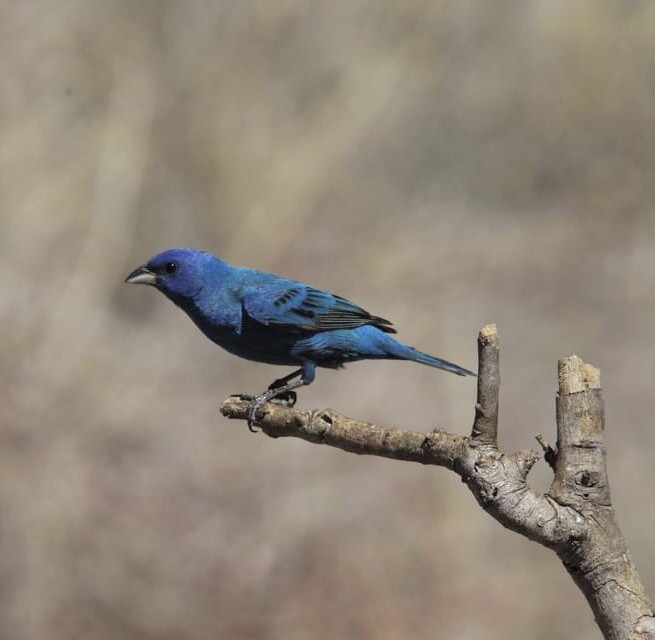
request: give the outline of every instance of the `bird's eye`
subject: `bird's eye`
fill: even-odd
[[[166,274],[171,275],[175,273],[177,269],[177,264],[174,262],[169,262],[165,264],[164,269]]]

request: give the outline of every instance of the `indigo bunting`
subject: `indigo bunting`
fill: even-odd
[[[341,368],[345,363],[365,359],[392,359],[413,361],[461,375],[476,375],[470,371],[450,362],[424,353],[402,343],[391,336],[396,332],[388,320],[370,313],[346,299],[300,282],[257,270],[232,266],[209,253],[191,248],[173,248],[159,253],[130,273],[124,282],[152,285],[184,310],[206,336],[229,352],[246,359],[270,364],[300,367],[288,375],[276,380],[262,393],[252,397],[248,409],[248,424],[251,429],[258,412],[266,402],[275,398],[294,404],[296,395],[293,390],[315,380],[316,367]]]

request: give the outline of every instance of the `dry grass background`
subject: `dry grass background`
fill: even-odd
[[[610,472],[616,507],[633,555],[651,593],[655,592],[653,447],[654,321],[653,288],[653,4],[647,1],[473,2],[458,0],[391,2],[34,1],[0,3],[0,336],[4,350],[0,366],[0,637],[4,640],[278,638],[592,639],[598,636],[590,611],[555,557],[488,519],[452,473],[361,457],[298,442],[268,440],[220,417],[217,406],[229,392],[259,390],[284,370],[240,361],[209,344],[182,314],[155,292],[121,285],[124,274],[154,252],[171,245],[202,246],[236,263],[274,271],[336,291],[395,321],[405,341],[466,366],[475,366],[475,332],[486,322],[497,321],[503,338],[502,446],[528,447],[539,430],[553,438],[556,358],[575,352],[602,369],[607,409]],[[475,383],[410,364],[377,362],[352,364],[345,372],[323,372],[301,396],[301,406],[332,406],[355,417],[420,429],[470,429]],[[545,489],[550,475],[541,463],[532,480]]]

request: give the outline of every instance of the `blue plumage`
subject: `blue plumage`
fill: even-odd
[[[298,366],[299,370],[274,382],[266,392],[254,398],[249,411],[249,425],[254,421],[257,410],[267,401],[275,397],[296,397],[291,390],[314,381],[316,367],[338,368],[349,362],[365,359],[389,359],[410,360],[462,375],[475,375],[470,371],[450,362],[426,354],[404,344],[392,337],[395,330],[388,320],[370,314],[362,308],[343,298],[300,282],[256,270],[231,266],[211,254],[194,249],[178,248],[164,251],[154,256],[144,265],[136,269],[127,277],[126,282],[152,285],[183,309],[207,337],[231,353],[250,360],[272,364]]]

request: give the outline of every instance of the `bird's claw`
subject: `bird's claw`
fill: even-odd
[[[266,402],[267,400],[266,395],[248,396],[251,401],[247,408],[247,421],[248,429],[254,433],[258,431],[253,428],[257,420],[257,414]]]
[[[242,394],[240,397],[245,400],[250,400],[246,413],[248,429],[252,432],[256,432],[256,429],[253,428],[257,421],[257,414],[268,401],[287,407],[292,407],[296,404],[297,397],[296,393],[290,390],[283,392],[276,396],[271,397],[271,389],[268,392],[260,395],[251,396]]]

